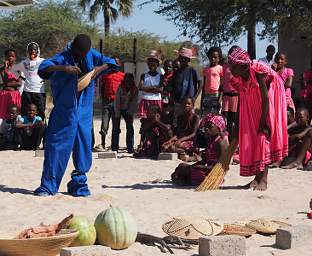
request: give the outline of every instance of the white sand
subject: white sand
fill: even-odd
[[[46,198],[35,197],[31,193],[39,184],[41,175],[43,158],[34,158],[34,152],[0,152],[1,169],[0,174],[0,219],[1,233],[15,234],[28,227],[37,225],[42,222],[47,223],[54,223],[71,213],[84,215],[94,220],[98,213],[107,208],[109,204],[117,205],[126,209],[134,216],[138,223],[139,231],[160,236],[165,236],[161,228],[163,223],[175,216],[199,215],[216,218],[225,222],[244,221],[265,217],[287,222],[291,224],[311,223],[304,214],[297,214],[301,211],[307,211],[312,193],[312,172],[276,170],[271,170],[269,178],[269,189],[265,192],[246,191],[235,189],[236,185],[246,184],[251,179],[239,177],[239,167],[232,166],[225,183],[227,190],[199,193],[189,189],[178,189],[166,182],[180,161],[165,161],[137,160],[127,157],[114,160],[98,160],[95,153],[92,169],[89,174],[89,185],[93,196],[86,198],[74,198],[62,193],[66,191],[66,185],[70,178],[70,173],[74,166],[70,162],[58,195]],[[247,256],[256,255],[311,255],[312,243],[295,250],[284,251],[274,248],[275,236],[267,237],[259,235],[255,235],[247,239]],[[164,255],[158,248],[150,247],[136,243],[127,250],[115,251],[113,255]],[[197,255],[198,247],[190,251],[175,250],[175,255]],[[100,123],[97,119],[95,125],[97,143],[99,143],[98,131]],[[124,132],[121,136],[121,146],[125,146],[125,137]],[[138,124],[136,120],[136,145],[138,142]],[[157,183],[151,182],[159,179]]]

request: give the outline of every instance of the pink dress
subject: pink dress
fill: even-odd
[[[10,90],[6,90],[2,89],[4,90],[0,90],[0,119],[7,119],[9,116],[8,107],[12,105],[16,105],[20,110],[21,104],[21,99],[20,92],[17,90],[12,91]],[[10,81],[17,81],[18,79],[18,74],[14,74],[13,72],[9,71],[7,71],[7,80]],[[3,79],[0,74],[0,84],[4,83],[3,82]]]
[[[284,84],[275,71],[260,62],[254,61],[250,67],[250,75],[248,81],[241,80],[239,88],[240,97],[239,134],[240,176],[253,176],[264,170],[267,165],[273,162],[282,160],[288,153],[287,117],[287,110]],[[268,139],[264,134],[258,132],[261,116],[262,103],[261,98],[260,88],[256,77],[256,73],[263,74],[266,81],[270,82],[268,87],[269,107],[267,118],[267,124],[271,131],[271,135]]]
[[[223,67],[220,65],[216,65],[216,66],[204,68],[203,74],[205,78],[204,91],[205,95],[213,94],[217,94],[219,93],[219,89],[221,82],[221,77],[223,77]]]
[[[293,77],[294,75],[294,73],[293,69],[285,67],[281,72],[277,72],[280,77],[283,81],[284,85],[289,77]],[[287,107],[289,107],[295,110],[295,106],[293,101],[292,98],[291,89],[285,87],[285,91],[287,104]]]
[[[227,64],[223,66],[224,75],[223,82],[223,88],[222,107],[222,112],[237,112],[238,104],[238,93],[236,89],[235,85],[237,82],[237,78],[233,77],[233,76],[228,65]]]

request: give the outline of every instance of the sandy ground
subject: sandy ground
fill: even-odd
[[[191,189],[178,189],[169,184],[170,175],[180,161],[166,161],[136,160],[121,154],[119,159],[109,160],[100,160],[95,153],[92,169],[89,174],[89,183],[92,194],[89,198],[76,198],[66,195],[66,185],[70,178],[70,173],[73,168],[72,162],[70,162],[58,195],[46,198],[34,197],[31,192],[39,185],[43,159],[34,157],[34,152],[8,152],[0,152],[1,169],[0,174],[0,233],[15,234],[27,227],[37,225],[42,222],[47,223],[55,223],[70,213],[84,215],[94,220],[98,213],[103,210],[110,204],[125,208],[134,216],[138,223],[139,231],[155,235],[164,236],[161,226],[165,222],[175,216],[202,216],[216,218],[227,223],[237,221],[245,221],[265,217],[287,222],[291,224],[308,223],[312,222],[306,219],[306,215],[297,213],[301,211],[307,211],[312,192],[312,172],[276,170],[270,172],[269,183],[269,189],[265,192],[258,192],[241,190],[236,186],[245,184],[251,179],[239,177],[239,167],[233,165],[226,178],[224,190],[203,193],[195,192]],[[284,251],[274,248],[275,236],[267,237],[259,235],[255,235],[247,239],[247,255],[265,256],[270,255],[311,255],[312,243],[294,250]],[[156,248],[142,245],[136,243],[127,250],[119,251],[113,251],[114,255],[165,255]],[[190,251],[175,251],[175,255],[198,255],[198,247]],[[121,147],[125,146],[125,135],[124,132],[121,136]],[[95,130],[99,131],[100,121],[95,120]],[[99,135],[96,131],[96,140],[99,144]],[[136,134],[138,133],[138,124],[136,120]],[[138,143],[138,135],[136,135],[136,144]]]

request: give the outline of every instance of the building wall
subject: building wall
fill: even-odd
[[[304,71],[310,68],[312,49],[310,45],[309,47],[308,41],[303,35],[300,37],[291,36],[291,31],[287,34],[280,34],[279,36],[278,45],[279,51],[285,53],[287,56],[288,62],[288,66],[294,69],[295,75],[293,83],[293,86],[296,90],[296,95],[299,92],[302,74]]]

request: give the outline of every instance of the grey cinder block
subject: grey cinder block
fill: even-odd
[[[177,153],[160,153],[158,157],[158,160],[177,160],[178,158],[178,157]]]
[[[44,150],[36,150],[35,153],[35,157],[44,157]]]
[[[276,246],[281,249],[289,249],[303,245],[311,242],[312,232],[312,225],[304,224],[303,224],[295,226],[282,228],[277,230],[276,237]]]
[[[202,256],[246,256],[246,238],[244,237],[239,236],[235,235],[223,235],[225,236],[220,236],[204,237],[199,239],[199,255]]]
[[[98,158],[101,159],[116,159],[117,157],[117,152],[99,152],[98,154]]]
[[[110,256],[111,254],[111,250],[110,248],[99,245],[91,245],[93,246],[89,246],[73,247],[63,248],[60,253],[60,256]]]

